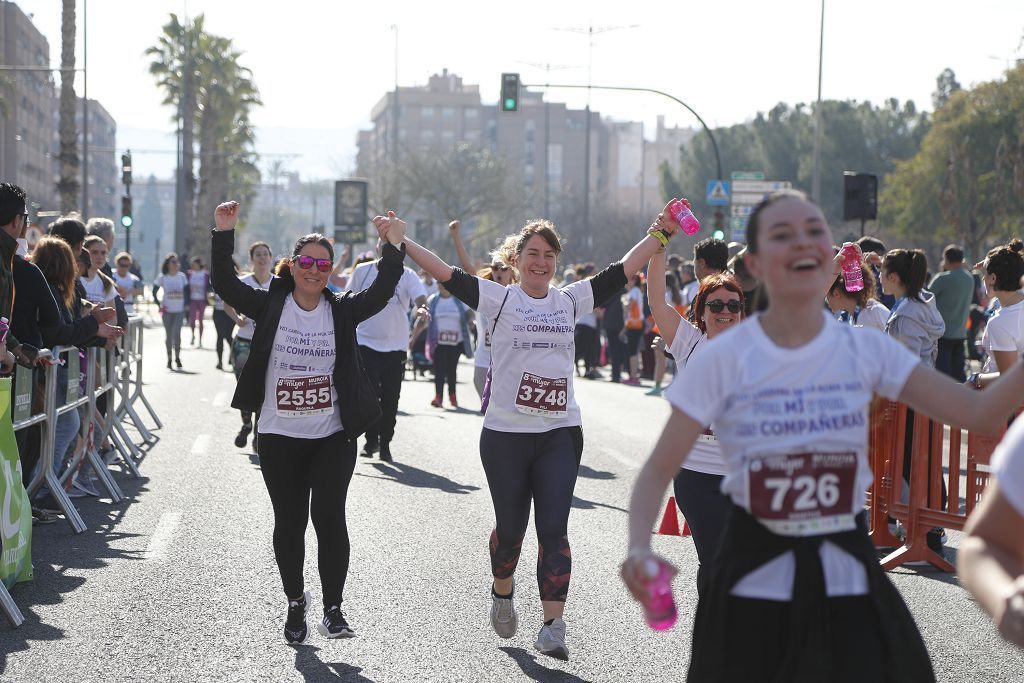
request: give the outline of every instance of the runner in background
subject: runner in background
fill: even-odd
[[[134,306],[135,297],[140,296],[144,293],[143,286],[140,278],[129,271],[132,265],[132,256],[126,252],[119,252],[115,258],[115,264],[116,268],[113,273],[112,278],[116,286],[118,293],[124,302],[125,310],[128,315],[134,315],[135,311]]]
[[[679,306],[666,301],[666,290],[661,283],[666,281],[664,249],[651,258],[648,268],[649,296],[651,310],[665,344],[677,363],[676,379],[691,361],[699,362],[702,352],[710,341],[734,326],[744,318],[745,305],[742,287],[735,277],[726,273],[709,275],[703,281],[694,300],[694,324],[686,319]],[[731,503],[720,490],[726,469],[717,437],[711,429],[706,429],[698,438],[685,462],[674,480],[674,496],[677,505],[689,524],[698,558],[697,585],[699,595],[706,591],[712,574],[711,566],[716,555]],[[700,386],[688,386],[685,391],[699,396],[702,390]]]
[[[467,272],[492,281],[505,287],[518,280],[510,262],[514,257],[514,245],[511,238],[505,240],[499,248],[491,252],[489,265],[481,266],[473,262],[461,239],[460,231],[461,221],[453,220],[449,224],[450,235],[463,268]],[[490,365],[491,328],[486,317],[478,311],[475,320],[477,334],[476,347],[473,355],[474,361],[474,386],[482,402],[483,401],[485,384]],[[481,414],[485,411],[482,405]]]
[[[215,350],[217,358],[216,369],[223,370],[223,352],[226,345],[229,355],[229,362],[231,362],[231,349],[233,341],[232,336],[235,323],[225,310],[225,305],[222,298],[214,292],[213,295],[213,310],[212,317],[216,333],[216,337]]]
[[[204,326],[205,311],[207,306],[210,289],[210,276],[200,257],[194,257],[191,261],[191,267],[187,274],[189,285],[189,296],[188,321],[192,335],[191,345],[196,346],[196,330],[197,324],[199,329],[198,346],[202,348],[202,341]]]
[[[575,321],[624,287],[628,275],[637,272],[678,227],[660,214],[657,221],[658,237],[649,234],[616,263],[594,276],[560,289],[552,286],[562,245],[552,223],[546,220],[530,221],[519,233],[514,264],[521,277],[520,283],[505,287],[450,266],[408,237],[404,243],[409,256],[469,307],[486,315],[493,329],[491,358],[493,382],[480,440],[480,452],[497,520],[489,542],[493,580],[491,588],[491,626],[501,638],[512,638],[518,629],[518,616],[514,606],[514,577],[533,502],[539,550],[537,577],[544,620],[533,647],[554,658],[569,659],[564,612],[571,575],[571,552],[567,533],[568,519],[583,448],[582,417],[573,393]],[[392,214],[374,217],[374,223],[383,235],[395,228],[404,233],[404,223]]]
[[[820,209],[798,192],[773,193],[755,209],[748,222],[748,267],[767,287],[769,309],[726,333],[702,352],[700,362],[688,365],[666,393],[674,409],[650,457],[638,475],[631,500],[628,555],[621,573],[634,598],[647,600],[648,564],[652,559],[672,573],[671,565],[650,552],[651,534],[665,488],[704,429],[714,423],[727,469],[721,490],[734,501],[708,589],[699,597],[688,680],[870,681],[879,680],[931,681],[935,679],[925,646],[900,595],[882,571],[866,529],[864,497],[872,478],[867,458],[868,412],[874,394],[903,402],[945,423],[982,432],[997,431],[1024,394],[1024,368],[1019,363],[984,392],[973,392],[921,362],[920,358],[880,332],[838,324],[822,307],[822,298],[841,267],[841,256],[833,261],[832,235]]]
[[[619,334],[620,339],[625,345],[628,368],[628,379],[622,380],[622,384],[633,386],[640,386],[639,372],[640,360],[640,344],[643,338],[645,325],[643,298],[643,293],[640,286],[643,280],[641,273],[635,273],[630,278],[626,294],[622,298],[622,303],[624,314],[624,330]]]
[[[231,346],[231,354],[233,369],[237,382],[250,354],[255,327],[255,321],[238,312],[225,301],[224,310],[238,328]],[[242,277],[240,281],[251,288],[264,291],[268,290],[272,281],[275,277],[271,271],[273,260],[271,249],[267,243],[257,240],[250,245],[248,251],[252,272]],[[236,448],[245,448],[249,435],[253,430],[252,411],[240,410],[242,424],[234,442]],[[253,449],[256,450],[256,438],[254,437]]]
[[[180,333],[185,313],[184,302],[185,287],[187,286],[187,278],[179,269],[178,255],[172,252],[166,256],[161,268],[161,274],[153,280],[152,297],[159,307],[165,331],[165,343],[167,354],[167,368],[171,370],[172,350],[177,369],[183,368],[180,358]],[[162,301],[159,294],[160,289],[164,290]]]
[[[257,324],[248,361],[240,375],[232,405],[259,414],[258,459],[274,512],[274,551],[288,604],[284,634],[286,642],[297,646],[308,639],[307,616],[311,594],[304,590],[303,572],[306,528],[311,516],[317,537],[318,565],[323,595],[323,617],[317,628],[325,638],[348,638],[356,634],[341,611],[350,558],[350,547],[345,510],[347,491],[355,468],[357,438],[380,414],[373,388],[362,367],[355,334],[356,325],[384,308],[403,272],[404,253],[390,244],[383,247],[378,277],[363,293],[335,295],[326,288],[333,261],[332,243],[321,234],[309,234],[297,240],[290,259],[280,267],[267,292],[253,288],[237,279],[231,258],[239,204],[231,201],[217,206],[212,237],[213,283],[224,300]],[[402,232],[394,231],[391,239],[400,243]]]

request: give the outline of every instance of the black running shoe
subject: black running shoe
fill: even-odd
[[[285,642],[291,645],[299,645],[305,643],[308,638],[309,633],[306,619],[310,600],[310,595],[307,590],[300,601],[289,600],[286,623],[284,629]]]
[[[357,635],[347,622],[339,606],[333,606],[325,610],[323,619],[318,625],[318,629],[321,635],[329,639],[342,638],[351,638]]]
[[[367,439],[360,454],[364,457],[370,457],[374,454],[379,450],[379,442]]]
[[[249,433],[252,431],[252,423],[243,423],[243,424],[239,432],[236,436],[234,442],[235,446],[239,448],[244,448],[247,442]]]
[[[379,457],[381,461],[388,462],[393,462],[393,458],[390,449],[390,442],[381,442],[380,448],[380,452]]]

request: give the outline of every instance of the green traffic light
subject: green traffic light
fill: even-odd
[[[715,230],[713,233],[713,238],[719,240],[724,240],[725,235],[724,231],[719,229],[720,230]]]
[[[516,107],[516,100],[512,98],[506,98],[504,102],[504,108],[507,110],[514,110]]]
[[[121,218],[121,223],[124,228],[131,228],[133,224],[133,220],[132,216],[128,215],[123,215]]]

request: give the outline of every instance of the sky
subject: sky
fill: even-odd
[[[118,124],[118,148],[132,148],[136,177],[170,175],[175,159],[171,108],[161,105],[162,95],[149,73],[145,49],[156,41],[171,12],[189,16],[205,14],[207,31],[231,38],[252,71],[264,104],[253,116],[265,168],[275,157],[304,178],[339,179],[354,168],[356,131],[370,127],[370,110],[397,81],[402,87],[425,84],[430,75],[446,69],[479,86],[484,103],[497,101],[501,72],[520,72],[523,83],[572,83],[597,85],[645,87],[666,91],[688,103],[711,126],[739,123],[777,104],[814,101],[817,94],[821,0],[737,0],[605,3],[589,1],[432,2],[398,0],[384,3],[316,0],[269,2],[262,0],[78,0],[78,67],[84,57],[83,17],[88,29],[88,96],[101,102]],[[825,0],[822,96],[827,99],[883,100],[894,96],[930,110],[936,75],[949,66],[964,86],[997,79],[1015,59],[1024,58],[1024,0]],[[592,92],[592,107],[608,118],[643,122],[651,132],[660,113],[669,125],[696,126],[693,117],[677,104],[654,95]],[[61,1],[55,0],[16,0],[50,42],[51,65],[59,66]],[[550,99],[581,108],[586,104],[586,91],[550,90]],[[81,95],[82,75],[77,75],[76,89]]]

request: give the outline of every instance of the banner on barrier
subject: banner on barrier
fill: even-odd
[[[12,422],[12,379],[0,377],[0,550],[0,579],[7,588],[19,582],[31,580],[33,576],[31,557],[32,516],[30,502],[23,485],[21,465]]]

